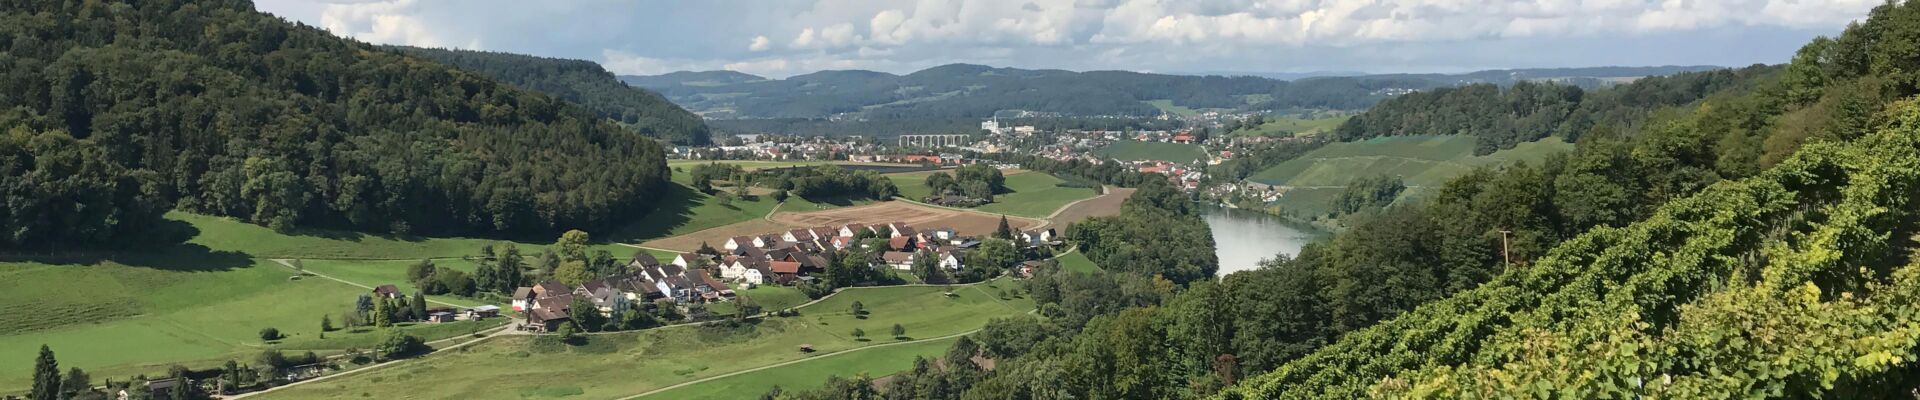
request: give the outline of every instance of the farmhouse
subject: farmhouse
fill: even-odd
[[[882,258],[885,263],[895,269],[900,270],[911,270],[916,254],[911,252],[889,251],[882,254]]]
[[[396,286],[391,284],[383,284],[373,289],[373,294],[379,297],[383,297],[391,299],[399,298],[403,295]]]

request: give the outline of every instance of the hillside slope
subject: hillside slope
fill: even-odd
[[[700,117],[686,111],[660,95],[648,90],[629,86],[592,61],[550,58],[508,53],[395,46],[399,51],[477,73],[524,89],[548,94],[582,106],[642,134],[671,141],[677,144],[703,145],[711,142],[711,134]]]
[[[648,211],[668,177],[661,145],[573,105],[447,66],[350,40],[255,11],[248,1],[179,2],[8,2],[0,17],[0,48],[0,124],[50,135],[69,135],[104,149],[98,157],[132,171],[154,174],[155,192],[177,198],[180,209],[233,217],[278,228],[312,225],[399,232],[500,232],[544,235],[556,229],[604,226]],[[142,220],[107,220],[136,226],[155,222],[158,214],[144,213]]]

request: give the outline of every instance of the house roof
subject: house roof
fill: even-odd
[[[728,286],[718,280],[707,274],[699,274],[702,282],[703,283],[712,289],[716,291],[731,290]]]
[[[392,294],[399,294],[399,291],[395,285],[391,284],[383,284],[373,289],[373,292],[377,294],[387,295]]]
[[[904,225],[895,229],[896,233],[901,236],[915,236],[919,233],[915,229],[909,226],[904,226]]]
[[[805,241],[812,240],[814,236],[811,230],[807,229],[793,229],[787,232],[797,240]]]
[[[689,263],[691,263],[697,260],[705,259],[705,257],[699,254],[695,253],[682,253],[678,255],[678,258],[684,260]]]
[[[568,295],[553,296],[540,299],[536,301],[540,309],[548,309],[563,310],[570,309],[573,299],[573,295],[567,294]]]
[[[768,263],[768,266],[773,272],[781,274],[795,274],[799,273],[801,265],[797,262],[783,261],[774,261]]]
[[[556,281],[545,281],[535,285],[535,292],[538,293],[549,296],[570,292],[570,290],[567,286]]]
[[[661,264],[653,255],[646,251],[642,250],[636,252],[632,257],[629,264],[638,264],[644,267],[648,267]]]
[[[914,257],[914,253],[909,252],[890,251],[883,253],[882,257],[888,264],[903,264],[911,262],[912,258]]]
[[[888,240],[888,247],[895,250],[907,250],[911,243],[912,238],[907,236],[896,236],[898,237],[893,237]]]
[[[563,311],[548,308],[534,309],[528,313],[528,321],[534,323],[542,323],[546,321],[561,320],[567,320],[571,318]]]
[[[515,291],[512,298],[517,299],[525,299],[533,297],[533,291],[531,287],[518,287]]]

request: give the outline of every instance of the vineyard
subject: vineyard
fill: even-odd
[[[1366,329],[1349,333],[1333,344],[1266,375],[1253,378],[1219,397],[1230,399],[1401,397],[1695,398],[1798,397],[1870,398],[1904,394],[1920,383],[1916,344],[1920,337],[1920,270],[1908,259],[1915,227],[1912,202],[1920,185],[1920,107],[1910,101],[1891,107],[1891,121],[1879,132],[1848,143],[1811,143],[1791,158],[1754,177],[1717,184],[1697,194],[1663,205],[1653,217],[1621,228],[1599,228],[1563,243],[1533,265],[1516,266],[1491,282]]]

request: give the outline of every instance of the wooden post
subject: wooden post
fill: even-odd
[[[1499,232],[1502,234],[1502,239],[1503,269],[1511,267],[1510,249],[1509,240],[1509,235],[1512,231],[1504,229]]]

